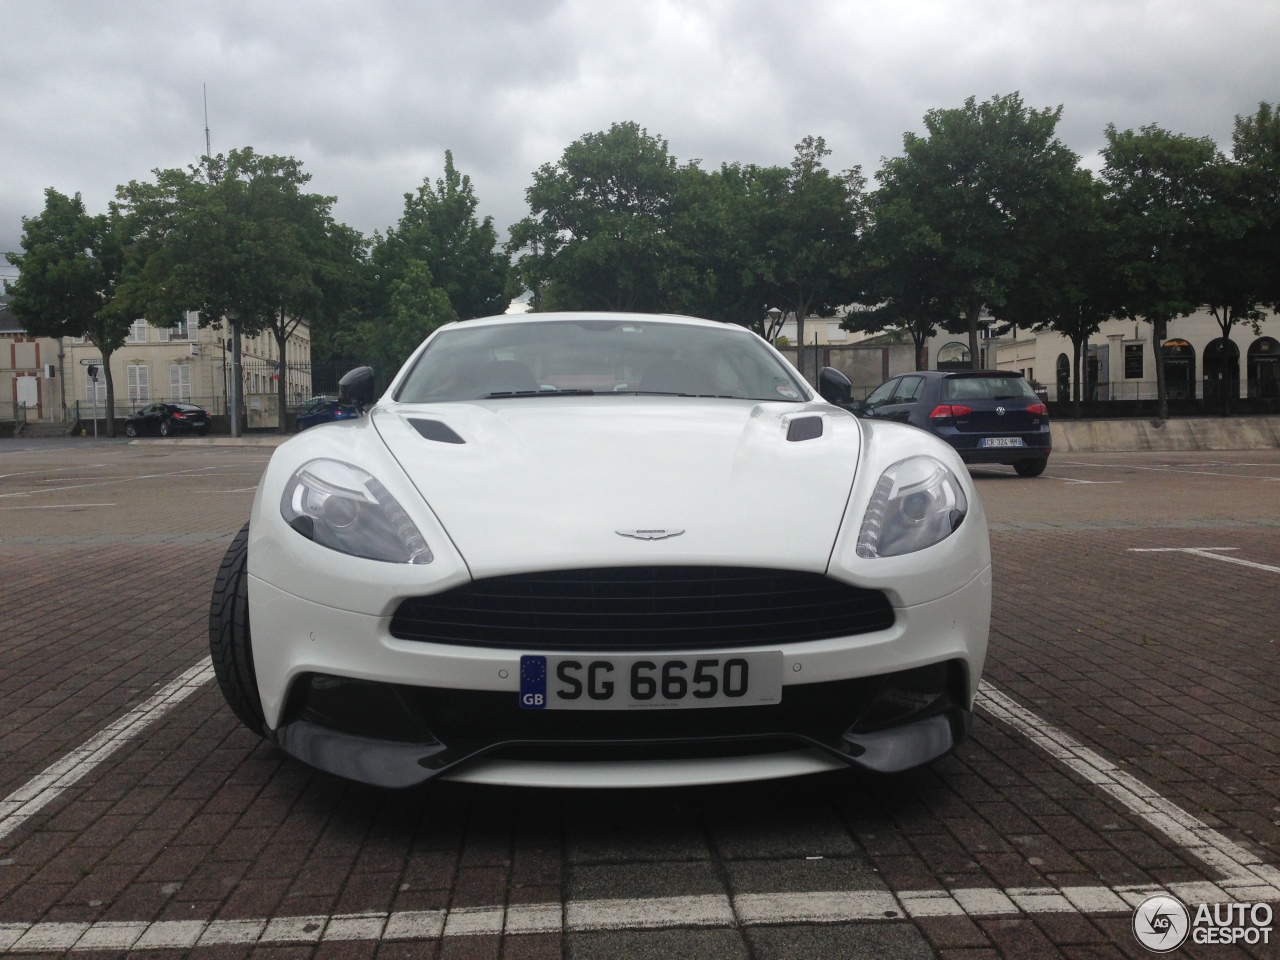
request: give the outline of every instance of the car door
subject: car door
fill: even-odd
[[[882,409],[884,418],[906,423],[911,422],[911,416],[920,398],[925,378],[918,376],[903,376],[898,379],[897,385],[891,397]]]
[[[159,432],[160,425],[164,418],[166,410],[163,404],[153,404],[144,408],[140,413],[142,420],[142,427],[145,432],[154,434]]]
[[[898,378],[893,378],[882,384],[870,393],[863,402],[861,408],[861,415],[870,418],[881,418],[884,410],[887,406],[897,386]]]

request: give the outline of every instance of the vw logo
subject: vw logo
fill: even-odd
[[[1004,406],[997,406],[996,411],[997,415],[1003,416],[1006,412]]]

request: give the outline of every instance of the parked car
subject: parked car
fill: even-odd
[[[880,385],[857,407],[861,417],[901,422],[922,428],[948,442],[967,464],[1011,464],[1021,477],[1037,477],[1045,471],[1052,446],[1047,406],[1022,376],[1011,371],[981,370],[977,371],[920,371],[897,376]]]
[[[155,435],[166,437],[179,433],[188,432],[203,436],[209,432],[209,416],[206,410],[194,404],[182,402],[162,402],[148,405],[129,416],[124,423],[126,436]]]
[[[224,557],[211,599],[210,648],[221,691],[243,724],[302,761],[342,776],[382,786],[405,787],[436,777],[482,783],[554,786],[647,786],[728,782],[858,767],[888,773],[927,763],[949,752],[967,733],[986,653],[991,604],[990,549],[982,505],[956,451],[934,436],[898,423],[860,419],[817,396],[773,347],[741,326],[666,315],[545,313],[475,319],[440,327],[419,347],[377,400],[368,367],[342,378],[340,398],[371,406],[365,418],[299,434],[273,451],[249,518]]]
[[[297,416],[297,430],[301,431],[322,423],[359,418],[360,413],[354,406],[342,404],[336,397],[319,396],[307,401],[299,408]]]

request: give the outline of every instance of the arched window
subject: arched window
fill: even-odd
[[[1067,354],[1063,353],[1058,356],[1056,363],[1056,379],[1059,401],[1068,401],[1071,397],[1071,363]]]
[[[1203,366],[1205,386],[1204,395],[1206,399],[1228,397],[1234,398],[1239,396],[1239,349],[1234,341],[1218,338],[1206,345],[1203,357]]]
[[[1270,337],[1260,337],[1251,344],[1247,353],[1248,397],[1280,398],[1280,342]]]
[[[971,367],[970,352],[967,346],[959,342],[952,341],[939,349],[936,370],[954,370],[967,369]]]
[[[1166,398],[1171,399],[1194,399],[1196,395],[1196,363],[1195,350],[1186,340],[1172,339],[1165,342],[1162,350],[1165,376]]]

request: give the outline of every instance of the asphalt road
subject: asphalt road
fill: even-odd
[[[238,726],[204,668],[209,586],[229,539],[244,521],[269,448],[77,440],[0,443],[0,950],[10,956],[383,957],[1147,957],[1130,930],[1135,906],[1155,891],[1172,891],[1188,903],[1269,900],[1280,911],[1280,677],[1275,644],[1280,603],[1280,450],[1227,454],[1061,455],[1034,481],[1001,467],[973,469],[993,533],[995,599],[987,681],[971,740],[927,770],[887,779],[849,772],[734,787],[604,792],[495,789],[443,783],[401,793],[369,789],[304,768]],[[1280,956],[1276,945],[1187,946],[1178,956]]]

